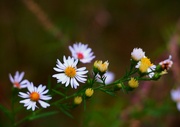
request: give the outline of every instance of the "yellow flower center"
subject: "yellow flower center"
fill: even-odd
[[[93,95],[94,91],[92,88],[88,88],[87,90],[86,88],[85,94],[87,97],[91,97]]]
[[[76,69],[72,67],[68,67],[65,69],[65,73],[67,76],[72,78],[75,77],[76,73]]]
[[[141,59],[141,63],[139,69],[142,73],[148,72],[147,71],[147,69],[151,66],[153,65],[150,60],[151,59],[149,59],[146,57],[145,57]]]
[[[80,96],[76,96],[74,99],[74,104],[78,104],[77,105],[81,103],[82,101],[82,97]]]
[[[129,81],[128,84],[131,88],[137,88],[139,85],[138,81],[132,77]]]
[[[37,101],[41,98],[40,97],[39,93],[35,92],[32,92],[30,95],[30,99],[33,101]]]

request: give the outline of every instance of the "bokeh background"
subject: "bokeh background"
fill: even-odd
[[[180,1],[176,0],[171,1],[169,0],[133,0],[129,1],[121,0],[33,0],[0,0],[0,61],[0,103],[9,108],[10,102],[11,89],[12,85],[9,80],[9,73],[14,74],[17,70],[26,72],[24,77],[32,81],[36,84],[47,84],[50,78],[52,84],[57,82],[50,76],[55,73],[53,69],[56,63],[57,58],[62,59],[63,55],[71,55],[68,46],[76,42],[81,42],[89,45],[92,49],[97,59],[104,60],[108,60],[110,64],[109,70],[115,73],[115,79],[121,78],[130,64],[130,54],[133,48],[140,47],[145,51],[147,56],[156,64],[162,60],[168,58],[169,54],[173,52],[171,47],[179,47],[178,40],[176,45],[171,43],[172,37],[178,34],[178,23],[180,15]],[[174,73],[172,70],[157,82],[142,82],[138,89],[128,94],[119,91],[116,96],[112,97],[103,93],[96,93],[87,104],[86,111],[81,105],[69,112],[75,117],[71,118],[60,112],[59,114],[25,123],[21,126],[58,127],[118,127],[122,126],[135,127],[153,127],[151,126],[164,127],[175,126],[179,124],[180,117],[180,113],[176,108],[176,103],[171,100],[170,94],[170,90],[179,85],[178,79],[174,79]],[[5,126],[8,121],[4,115],[0,111],[0,125]],[[91,70],[93,62],[86,65]],[[178,75],[179,70],[175,69]],[[175,62],[179,60],[177,58]]]

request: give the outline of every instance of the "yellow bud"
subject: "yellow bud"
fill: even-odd
[[[110,62],[106,61],[104,63],[101,61],[95,61],[94,64],[94,68],[98,69],[98,71],[102,72],[100,73],[105,73],[107,71],[109,63]]]
[[[137,88],[139,85],[138,81],[134,78],[133,77],[129,80],[128,85],[132,88]]]
[[[81,104],[82,100],[82,97],[80,96],[76,96],[74,99],[74,104],[78,104],[77,105]]]
[[[122,84],[120,83],[119,83],[115,85],[119,88],[122,88]]]
[[[85,94],[87,97],[91,97],[93,95],[94,91],[92,88],[88,88],[87,90],[86,88]]]

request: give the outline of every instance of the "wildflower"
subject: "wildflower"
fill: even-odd
[[[65,85],[66,87],[70,84],[72,88],[75,88],[76,89],[79,84],[77,81],[81,82],[82,83],[86,83],[84,82],[88,79],[84,78],[88,76],[84,75],[89,71],[85,71],[86,67],[82,67],[77,69],[76,64],[77,66],[78,60],[79,59],[73,59],[75,58],[68,57],[68,58],[67,60],[65,56],[63,58],[64,63],[62,64],[57,58],[57,62],[56,66],[58,67],[54,67],[54,70],[60,73],[56,74],[55,73],[52,77],[56,78],[58,83],[66,84]]]
[[[9,78],[11,82],[15,88],[19,88],[19,89],[27,87],[27,84],[28,80],[23,80],[24,74],[24,72],[19,73],[17,70],[14,76],[14,79],[11,74],[9,74]]]
[[[109,84],[112,83],[115,77],[114,73],[109,71],[108,71],[103,75],[105,78],[105,84]],[[102,82],[102,80],[100,80],[100,75],[95,76],[97,77],[97,81]]]
[[[145,52],[142,52],[144,51],[140,48],[134,48],[132,52],[131,51],[131,56],[133,60],[138,61],[142,59],[144,56],[145,58]]]
[[[45,90],[46,86],[42,86],[41,84],[37,87],[34,86],[33,83],[29,83],[27,87],[27,88],[29,92],[25,93],[21,92],[19,92],[19,96],[22,98],[25,98],[25,100],[20,101],[20,103],[24,103],[24,107],[27,107],[27,110],[32,109],[33,112],[37,106],[38,107],[36,103],[39,102],[39,104],[44,108],[46,108],[51,105],[41,100],[49,100],[53,98],[48,95],[43,95],[47,93],[48,93],[49,90]]]
[[[78,105],[81,104],[82,100],[82,97],[80,96],[76,96],[74,99],[74,104]]]
[[[139,85],[138,80],[134,79],[136,78],[130,77],[132,78],[128,81],[128,85],[132,88],[137,88]]]
[[[153,65],[150,60],[151,59],[146,58],[148,57],[144,57],[137,63],[136,68],[139,68],[140,72],[145,73],[147,72],[148,68],[152,66]]]
[[[76,58],[74,59],[78,59],[83,63],[89,63],[96,57],[92,55],[94,54],[93,53],[91,48],[88,48],[88,47],[87,43],[86,45],[81,43],[80,41],[79,43],[76,43],[72,45],[74,46],[69,46],[69,48],[72,54],[72,57]]]
[[[176,102],[177,104],[177,108],[180,112],[180,88],[179,88],[175,90],[171,90],[171,92],[170,92],[172,100]]]
[[[102,74],[103,74],[107,71],[109,63],[108,61],[105,61],[103,64],[102,61],[98,61],[98,60],[94,62],[94,70],[95,74],[99,72]]]
[[[93,95],[94,91],[92,88],[88,88],[85,90],[85,94],[87,97],[91,97]]]
[[[161,68],[164,70],[168,70],[172,67],[173,63],[172,59],[171,61],[172,57],[173,56],[169,55],[169,58],[159,63],[160,66],[161,64]]]

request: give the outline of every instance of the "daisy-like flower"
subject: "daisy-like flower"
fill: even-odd
[[[24,81],[23,78],[25,73],[23,72],[19,73],[19,71],[16,71],[15,76],[14,74],[14,79],[11,74],[9,74],[9,78],[14,87],[19,89],[27,87],[27,82],[29,81],[25,79]]]
[[[66,84],[65,85],[66,87],[70,84],[72,88],[75,88],[76,89],[79,84],[77,81],[81,82],[82,83],[86,83],[84,82],[88,79],[84,78],[88,76],[84,75],[88,72],[86,69],[86,67],[82,67],[77,69],[77,67],[78,59],[73,59],[75,58],[68,57],[68,58],[67,60],[65,56],[63,58],[64,63],[62,64],[57,58],[57,62],[56,66],[58,67],[54,67],[54,70],[60,73],[56,74],[55,73],[52,77],[56,78],[58,83]]]
[[[145,52],[142,52],[144,51],[140,48],[134,48],[132,52],[131,51],[131,56],[133,60],[138,61],[142,59],[144,56],[145,58]]]
[[[169,55],[169,58],[159,63],[159,66],[160,64],[163,70],[168,70],[172,67],[173,63],[172,59],[171,61],[172,57],[173,56]]]
[[[27,87],[27,88],[29,92],[26,93],[20,92],[19,91],[19,95],[20,97],[26,99],[19,102],[22,103],[24,103],[24,107],[27,107],[27,110],[32,109],[33,112],[37,106],[38,108],[37,103],[38,101],[40,105],[44,108],[46,108],[50,106],[51,105],[41,100],[49,100],[53,98],[48,95],[43,95],[47,93],[48,93],[49,90],[45,90],[46,88],[46,86],[40,85],[37,87],[34,86],[33,83],[29,83]]]
[[[177,104],[177,108],[180,112],[180,88],[176,89],[170,91],[172,92],[170,92],[172,100],[176,102]]]
[[[93,53],[91,48],[90,47],[89,49],[87,44],[83,44],[81,42],[73,44],[73,46],[69,46],[69,50],[70,50],[72,54],[72,58],[73,56],[75,59],[79,59],[82,63],[89,63],[96,57],[92,55],[94,54]]]

